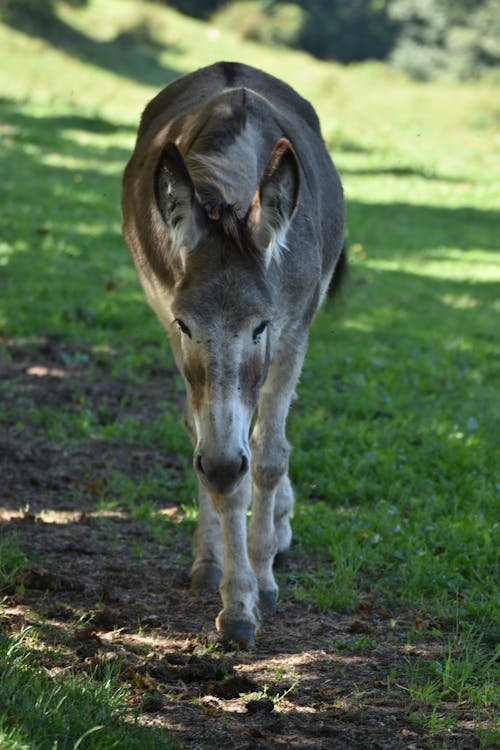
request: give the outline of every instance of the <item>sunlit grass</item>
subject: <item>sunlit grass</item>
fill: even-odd
[[[446,248],[440,248],[426,252],[423,248],[420,259],[405,260],[401,258],[384,260],[378,259],[365,259],[363,266],[378,271],[404,271],[423,277],[427,277],[452,281],[465,281],[473,292],[473,282],[484,282],[489,283],[497,281],[500,276],[500,259],[495,258],[489,250],[470,248],[465,261],[462,252],[456,249]],[[479,297],[469,297],[469,303],[464,307],[468,308],[481,305],[481,291],[478,287]],[[434,261],[433,255],[441,256]],[[450,295],[448,299],[454,299]]]

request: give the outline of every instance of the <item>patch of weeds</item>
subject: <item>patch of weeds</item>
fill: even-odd
[[[440,734],[452,728],[456,722],[456,716],[454,711],[447,710],[440,704],[434,705],[430,714],[421,708],[416,711],[409,714],[409,718],[415,725],[424,726],[434,735]]]
[[[54,442],[67,446],[77,446],[82,440],[95,439],[100,439],[101,435],[100,416],[90,401],[81,396],[71,409],[55,409],[47,407],[31,410],[30,415],[32,423],[42,428],[47,436]]]
[[[329,545],[330,560],[328,564],[318,564],[315,572],[306,572],[298,576],[297,582],[294,589],[294,596],[300,600],[305,600],[313,602],[319,612],[323,612],[334,609],[354,610],[358,602],[359,586],[358,575],[364,559],[362,549],[353,539],[345,538],[337,544],[333,543]]]
[[[450,703],[457,707],[465,702],[471,704],[478,715],[489,714],[500,702],[500,645],[491,654],[486,651],[481,634],[474,628],[470,628],[455,631],[448,639],[440,655],[436,658],[425,659],[421,657],[407,661],[403,678],[409,706],[419,706],[412,713],[414,720],[424,725],[434,733],[454,724],[453,712],[449,707]],[[389,688],[396,683],[393,674]],[[444,701],[448,704],[447,709],[443,707]]]
[[[137,542],[136,541],[133,545],[132,550],[133,557],[136,559],[140,559],[145,553],[146,547],[145,545]]]
[[[114,468],[107,476],[104,485],[99,488],[98,500],[99,508],[112,510],[123,509],[133,517],[142,520],[152,519],[162,507],[176,505],[188,508],[192,507],[192,499],[195,493],[194,479],[189,471],[186,476],[177,464],[173,466],[166,466],[157,464],[140,478],[132,477],[123,471]]]
[[[298,600],[312,602],[315,606],[318,612],[324,612],[332,610],[339,610],[354,611],[357,602],[353,596],[353,590],[347,586],[338,586],[336,577],[320,572],[316,574],[312,573],[305,573],[299,576],[299,579],[294,588],[293,593],[294,597]]]
[[[138,417],[118,415],[115,420],[104,425],[101,429],[102,438],[108,440],[116,439],[133,446],[140,445],[143,449],[160,446],[171,455],[176,454],[187,457],[191,455],[192,447],[186,434],[181,424],[181,408],[176,409],[174,404],[166,403],[155,404],[155,418],[144,418],[139,420]]]
[[[246,701],[255,701],[268,699],[276,706],[288,696],[294,693],[294,692],[300,683],[300,678],[296,675],[291,684],[286,688],[281,691],[277,690],[276,685],[269,684],[265,684],[261,690],[248,693],[241,693],[239,697]]]
[[[334,642],[333,647],[336,650],[341,651],[347,651],[355,653],[378,648],[379,644],[377,640],[368,636],[362,636],[361,638],[347,641],[343,640],[338,640]]]
[[[388,674],[386,679],[387,691],[388,695],[394,696],[399,695],[401,688],[401,672],[399,668],[395,667],[391,667]]]
[[[118,500],[108,498],[101,495],[98,500],[97,507],[97,512],[106,514],[118,511],[120,507],[120,504]]]
[[[22,550],[14,537],[10,535],[3,534],[0,538],[0,592],[13,588],[20,584],[20,577],[23,571],[28,565],[28,558]]]
[[[486,727],[478,726],[476,730],[477,736],[481,750],[493,749],[498,747],[500,744],[500,720],[497,718],[493,718],[491,727]]]
[[[435,677],[440,689],[440,698],[445,699],[452,699],[459,702],[468,697],[477,708],[500,704],[500,645],[497,645],[492,654],[488,654],[485,649],[482,636],[476,628],[469,627],[456,632],[448,638],[446,645],[440,658],[434,660],[430,662],[431,672]]]
[[[394,503],[381,499],[368,503],[329,503],[318,501],[309,504],[299,503],[294,518],[295,539],[306,552],[319,558],[318,574],[301,583],[300,594],[310,593],[309,599],[322,609],[353,606],[358,592],[375,591],[390,605],[402,602],[425,604],[427,608],[443,614],[443,605],[449,610],[453,609],[455,599],[460,599],[463,615],[485,620],[492,620],[499,596],[496,585],[498,565],[497,527],[488,509],[472,491],[464,502],[441,495],[433,495],[426,498],[411,496],[403,502]],[[478,586],[479,574],[482,578],[482,587]]]
[[[204,656],[208,655],[213,656],[224,656],[225,653],[223,645],[220,641],[208,641],[195,647],[193,653],[197,656]]]
[[[169,485],[175,473],[168,469],[163,469],[155,466],[154,472],[140,480],[135,480],[118,470],[113,470],[107,478],[105,494],[99,501],[104,504],[110,503],[122,508],[134,518],[138,520],[152,520],[156,511],[162,500],[169,491]]]

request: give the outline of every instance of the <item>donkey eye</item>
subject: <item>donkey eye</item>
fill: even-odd
[[[182,333],[186,335],[190,338],[192,338],[190,329],[189,328],[184,322],[184,321],[178,318],[173,322],[177,323],[178,326]]]
[[[258,339],[258,338],[264,331],[268,325],[270,321],[268,320],[264,320],[257,326],[253,332],[253,337],[254,341]]]

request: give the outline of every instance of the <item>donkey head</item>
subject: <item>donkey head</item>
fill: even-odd
[[[245,215],[219,198],[217,193],[195,188],[181,155],[174,144],[169,144],[163,151],[156,173],[156,203],[167,231],[166,260],[172,270],[175,283],[170,304],[171,322],[169,334],[177,364],[186,382],[192,424],[188,425],[195,443],[194,466],[199,478],[210,492],[225,495],[234,491],[248,472],[250,459],[248,436],[260,389],[265,381],[269,362],[274,306],[273,284],[270,280],[269,263],[282,249],[298,196],[299,173],[294,151],[288,140],[280,139],[273,149],[257,190]]]

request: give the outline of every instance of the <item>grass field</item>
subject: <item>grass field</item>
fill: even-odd
[[[494,708],[498,705],[499,551],[500,293],[500,89],[488,83],[419,85],[378,64],[344,67],[318,62],[304,55],[262,47],[150,3],[94,0],[82,11],[63,6],[51,26],[37,26],[31,18],[0,26],[0,163],[0,362],[11,364],[13,347],[32,349],[48,337],[58,344],[69,370],[85,369],[90,380],[105,369],[111,381],[128,384],[126,404],[136,404],[139,390],[162,368],[171,378],[154,414],[144,421],[107,408],[88,391],[77,406],[34,404],[27,390],[14,402],[3,388],[0,415],[6,436],[42,430],[60,450],[75,451],[90,442],[115,441],[153,451],[160,445],[176,460],[175,468],[154,467],[141,479],[131,478],[125,465],[115,468],[94,498],[96,511],[115,510],[150,523],[160,544],[167,544],[170,528],[157,514],[166,497],[183,508],[182,525],[192,530],[194,483],[188,471],[190,444],[178,426],[179,378],[171,373],[173,361],[158,323],[147,307],[120,234],[119,198],[121,173],[131,150],[140,113],[153,94],[173,77],[219,59],[240,59],[285,78],[315,105],[346,192],[351,275],[340,303],[327,302],[313,325],[308,357],[289,425],[297,506],[294,521],[295,551],[308,565],[283,573],[279,583],[289,597],[319,612],[360,612],[377,605],[392,623],[404,616],[408,656],[387,678],[386,695],[398,694],[415,722],[427,730],[427,747],[464,747],[445,737],[469,709],[471,747],[491,747],[500,742]],[[5,674],[0,691],[0,747],[10,750],[45,748],[171,747],[171,739],[151,728],[131,723],[130,696],[111,673],[104,679],[48,681],[43,671],[48,656],[33,630],[20,634],[5,615],[0,647],[0,664]],[[18,572],[30,564],[30,550],[19,548],[7,523],[2,523],[0,585],[8,597],[24,585]],[[430,660],[411,650],[421,638],[432,638],[436,655]],[[0,518],[22,506],[2,487]],[[20,718],[36,705],[32,724]],[[113,726],[105,737],[100,726]],[[90,712],[78,711],[83,700]]]

